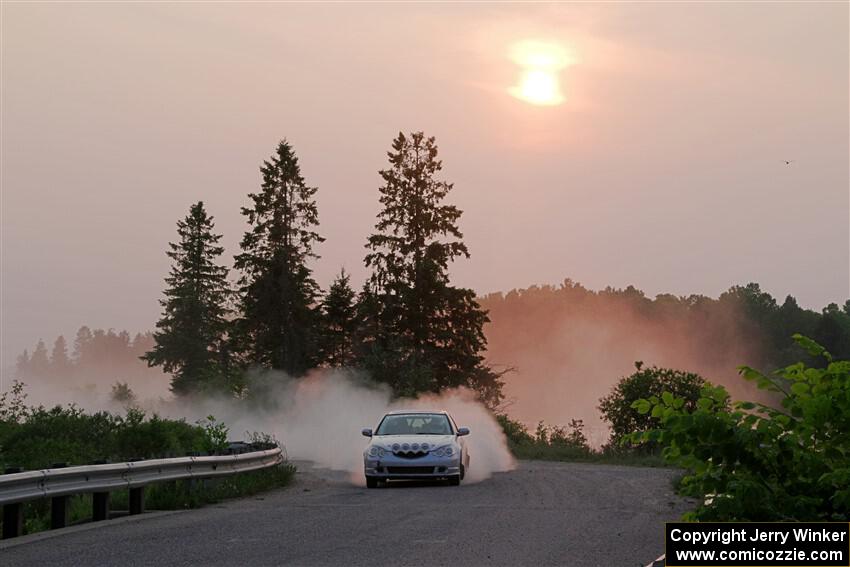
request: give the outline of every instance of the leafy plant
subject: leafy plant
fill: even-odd
[[[208,415],[206,419],[195,422],[203,429],[204,437],[204,450],[209,453],[217,453],[222,451],[227,448],[228,443],[227,438],[229,430],[224,423],[218,422],[213,415]]]
[[[611,450],[635,450],[639,444],[642,451],[651,452],[656,449],[651,441],[638,443],[629,434],[650,429],[655,425],[652,416],[642,414],[635,409],[634,402],[638,400],[661,396],[663,391],[683,399],[683,408],[690,410],[695,408],[705,381],[702,377],[694,373],[652,366],[646,368],[639,360],[635,364],[636,372],[621,379],[610,394],[600,399],[599,409],[604,420],[611,424],[611,436],[607,447]]]
[[[685,494],[699,498],[702,503],[684,519],[704,521],[785,521],[848,520],[850,516],[850,361],[836,361],[820,344],[800,335],[794,335],[794,340],[812,356],[825,362],[825,368],[815,368],[797,362],[768,376],[746,366],[739,368],[742,378],[755,382],[758,387],[782,396],[780,408],[752,402],[738,402],[730,409],[725,388],[705,385],[694,409],[686,407],[684,399],[669,392],[636,401],[631,405],[636,411],[655,420],[658,427],[631,435],[629,439],[639,442],[658,442],[665,460],[689,470],[679,486]]]
[[[24,391],[24,383],[15,379],[10,390],[0,394],[0,421],[18,423],[27,417],[29,410],[25,403],[27,395]]]
[[[554,426],[546,425],[543,421],[539,422],[533,434],[520,422],[510,419],[506,414],[498,414],[496,417],[506,436],[509,448],[514,455],[520,458],[550,460],[575,460],[579,461],[598,460],[604,456],[591,448],[584,433],[584,425],[582,420],[570,420],[569,426]]]

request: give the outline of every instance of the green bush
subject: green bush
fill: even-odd
[[[179,420],[164,419],[154,414],[148,417],[141,410],[130,408],[124,416],[103,412],[88,414],[79,408],[57,406],[50,409],[32,407],[21,421],[0,421],[0,467],[15,466],[30,470],[50,467],[54,463],[62,462],[72,465],[90,464],[96,461],[123,461],[148,458],[182,456],[189,452],[205,451],[209,443],[204,428]]]
[[[182,420],[163,419],[155,414],[148,416],[138,408],[128,407],[124,416],[105,412],[88,414],[76,406],[47,408],[26,406],[23,384],[16,382],[10,391],[0,395],[0,471],[13,466],[28,470],[47,468],[56,463],[65,463],[69,466],[93,463],[97,461],[123,462],[134,459],[183,456],[187,453],[218,453],[227,447],[228,428],[211,416],[192,425]],[[227,498],[249,495],[289,484],[296,469],[287,462],[279,466],[201,482],[183,481],[153,484],[146,488],[146,507],[150,509],[174,509],[195,507]],[[48,529],[50,517],[50,500],[44,499],[25,502],[26,534]],[[92,512],[91,495],[75,495],[69,500],[71,523],[86,520]],[[264,433],[252,433],[249,440],[257,447],[270,448],[279,445],[274,438]],[[113,492],[111,500],[112,510],[127,509],[127,490]]]
[[[813,356],[824,361],[824,367],[818,368],[799,363],[783,368],[768,376],[748,367],[739,368],[743,378],[755,382],[759,388],[782,395],[781,408],[750,402],[738,402],[729,410],[727,392],[723,387],[705,386],[695,408],[689,408],[683,398],[667,392],[634,402],[632,408],[655,421],[656,428],[631,436],[637,442],[655,442],[662,446],[664,459],[689,470],[679,486],[683,492],[700,500],[699,507],[685,516],[687,520],[712,521],[848,521],[850,517],[850,361],[836,361],[822,346],[807,338],[795,334],[793,339]]]
[[[701,389],[705,386],[705,380],[697,374],[671,369],[653,367],[644,367],[642,361],[635,362],[636,372],[621,379],[608,396],[601,398],[598,408],[601,412],[603,419],[611,425],[611,436],[605,449],[610,452],[619,453],[638,450],[645,453],[655,452],[657,448],[650,442],[635,443],[631,434],[651,429],[655,424],[650,416],[642,414],[635,410],[633,405],[636,400],[660,396],[664,392],[669,392],[684,400],[684,409],[693,410],[700,396]]]
[[[559,426],[547,426],[541,420],[533,436],[522,423],[511,419],[503,413],[496,416],[506,436],[509,448],[516,457],[526,459],[555,460],[587,460],[595,454],[589,446],[583,431],[584,425],[581,420],[571,420],[567,427]]]

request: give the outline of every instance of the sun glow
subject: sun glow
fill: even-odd
[[[566,99],[560,90],[559,74],[561,70],[575,62],[575,58],[567,49],[556,43],[531,40],[526,40],[517,43],[512,46],[510,55],[513,62],[522,68],[519,84],[510,88],[509,93],[516,98],[535,105],[559,105]]]

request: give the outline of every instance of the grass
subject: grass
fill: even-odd
[[[232,476],[201,480],[185,480],[154,484],[145,489],[145,510],[171,510],[197,508],[207,504],[216,503],[226,499],[244,497],[286,486],[293,480],[296,469],[291,463],[284,463],[278,466],[239,474]],[[110,509],[115,510],[126,510],[128,506],[128,491],[113,494],[110,500]]]
[[[661,456],[657,454],[630,450],[612,450],[608,448],[597,450],[591,448],[583,431],[584,426],[581,420],[573,420],[566,426],[547,426],[541,421],[532,433],[521,423],[511,419],[506,414],[497,414],[496,418],[502,427],[508,442],[508,447],[514,456],[519,459],[557,461],[580,462],[630,466],[661,467],[667,466]]]
[[[596,451],[588,448],[531,442],[525,443],[510,444],[511,451],[517,459],[556,461],[581,462],[616,465],[652,467],[663,467],[667,466],[660,455],[623,452],[614,452]]]

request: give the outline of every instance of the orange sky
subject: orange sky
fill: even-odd
[[[259,183],[259,165],[283,136],[295,145],[307,182],[317,187],[324,242],[314,271],[323,286],[342,265],[360,282],[365,240],[374,223],[379,176],[391,138],[400,130],[421,129],[437,137],[455,202],[466,211],[460,223],[473,257],[453,267],[456,282],[483,293],[571,277],[592,288],[633,284],[649,292],[717,294],[733,284],[756,280],[777,297],[791,293],[810,308],[847,299],[850,246],[848,234],[848,3],[636,4],[136,4],[2,4],[2,363],[5,370],[13,355],[39,338],[72,333],[81,324],[137,330],[152,328],[168,263],[164,253],[175,223],[195,200],[205,200],[232,255],[245,226],[238,209]],[[522,75],[510,48],[523,39],[563,45],[576,59],[555,73],[564,103],[537,107],[510,96]]]

